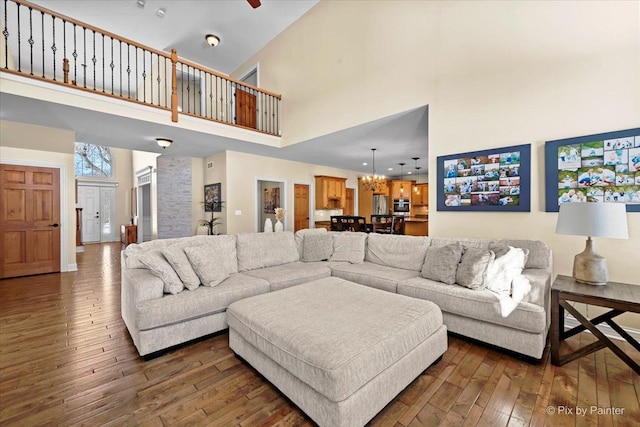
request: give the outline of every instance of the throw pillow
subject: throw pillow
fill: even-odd
[[[445,283],[450,285],[455,283],[456,279],[456,272],[460,261],[464,251],[464,247],[458,242],[439,247],[428,247],[421,272],[421,277]]]
[[[139,255],[138,260],[143,265],[154,275],[162,280],[164,284],[164,293],[177,294],[184,289],[184,285],[173,268],[168,262],[160,250],[152,250]]]
[[[184,251],[200,280],[203,285],[212,287],[218,285],[229,277],[230,273],[224,266],[223,262],[215,251],[207,245],[196,247],[185,247]]]
[[[305,235],[303,240],[302,261],[307,262],[312,262],[328,260],[331,256],[333,252],[333,238],[327,233],[322,234],[309,234]]]
[[[365,254],[365,248],[367,235],[365,233],[355,232],[334,232],[328,234],[332,237],[333,243],[333,252],[329,259],[331,261],[342,261],[354,264],[359,264],[364,262]]]
[[[493,251],[489,250],[474,248],[465,248],[465,252],[462,256],[461,261],[456,272],[456,281],[458,284],[474,290],[481,290],[487,288],[487,283],[486,278],[488,267],[495,259],[495,255]]]
[[[178,245],[172,245],[162,249],[162,253],[178,275],[187,289],[192,290],[196,289],[200,284],[200,280],[193,268],[182,247]]]
[[[496,293],[503,296],[510,296],[512,293],[512,283],[515,278],[520,275],[525,266],[528,253],[528,249],[517,248],[499,244],[489,246],[495,253],[495,260],[489,266],[487,272],[487,288]],[[503,246],[506,246],[506,252],[503,247]]]

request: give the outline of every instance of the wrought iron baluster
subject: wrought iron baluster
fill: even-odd
[[[150,103],[153,104],[153,52],[151,52],[150,57]]]
[[[83,27],[83,65],[82,63],[83,69],[83,87],[85,88],[87,87],[86,83],[87,65],[87,59],[86,55],[87,51],[86,44],[86,27]]]
[[[78,58],[77,49],[77,35],[76,31],[77,27],[75,23],[73,25],[73,43],[74,49],[72,55],[74,59],[74,78],[72,83],[75,85],[77,84],[77,56]]]
[[[33,8],[29,7],[29,32],[30,36],[28,40],[28,42],[30,46],[30,75],[33,75],[33,45],[34,43],[32,30],[32,9]]]
[[[101,60],[102,68],[102,92],[105,93],[105,46],[104,42],[105,36],[106,35],[102,34],[102,62]]]
[[[21,72],[21,38],[20,11],[20,5],[18,2],[17,7],[17,24],[18,38],[17,36],[18,42],[18,72]]]
[[[181,74],[180,75],[181,96],[180,108],[184,108],[184,69],[183,71],[184,64],[182,63],[180,63]]]
[[[143,74],[142,72],[143,80],[143,102],[147,103],[146,102],[146,75],[147,77],[146,70],[146,54],[145,56],[146,51],[144,49],[143,51]]]
[[[131,97],[131,90],[130,86],[131,80],[130,56],[130,46],[127,42],[127,75],[127,82],[128,86],[127,90],[129,100]]]
[[[8,30],[7,23],[7,8],[8,10],[7,0],[4,0],[4,28],[2,33],[4,37],[5,41],[5,45],[4,43],[5,49],[5,69],[8,69],[8,36],[10,35]]]
[[[42,34],[41,38],[42,44],[42,76],[44,79],[45,75],[45,49],[44,28],[44,12],[41,12],[41,28]]]
[[[119,88],[119,93],[122,98],[122,42],[123,41],[119,40]]]
[[[69,83],[68,79],[69,67],[69,61],[67,57],[66,46],[66,27],[67,29],[66,23],[67,23],[65,19],[63,19],[63,79],[64,83],[68,84]]]
[[[158,62],[157,60],[158,68],[157,82],[158,90],[158,94],[157,98],[158,102],[157,105],[160,106],[161,104],[161,81],[160,62],[161,57],[162,56],[158,55]]]
[[[111,94],[114,95],[114,66],[115,68],[114,59],[114,48],[113,44],[114,40],[113,37],[110,37],[111,41],[111,61],[110,65],[111,71]]]
[[[135,75],[136,95],[136,100],[140,101],[139,100],[139,93],[138,86],[139,88],[138,81],[138,48],[139,47],[135,46]]]
[[[55,23],[55,16],[52,15],[52,20],[53,34],[52,32],[53,42],[51,47],[53,54],[53,80],[56,81],[56,50],[57,52],[56,44]]]
[[[95,92],[96,88],[96,65],[97,61],[96,54],[96,42],[95,37],[96,33],[95,30],[92,30],[93,53],[92,59],[93,67],[93,89]]]

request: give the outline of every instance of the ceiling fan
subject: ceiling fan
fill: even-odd
[[[261,4],[260,0],[247,0],[247,1],[254,9],[259,7]]]

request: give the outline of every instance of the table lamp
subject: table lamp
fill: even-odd
[[[556,228],[556,234],[563,234],[587,236],[586,246],[584,251],[576,255],[574,259],[573,272],[574,279],[579,282],[594,285],[605,285],[608,280],[608,271],[606,259],[602,256],[594,252],[593,247],[592,237],[618,238],[623,239],[628,239],[626,208],[624,203],[604,203],[600,202],[582,203],[561,203]]]

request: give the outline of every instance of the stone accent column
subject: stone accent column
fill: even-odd
[[[188,157],[170,157],[162,155],[157,158],[157,209],[158,239],[185,237],[193,235],[192,219],[192,159]]]

